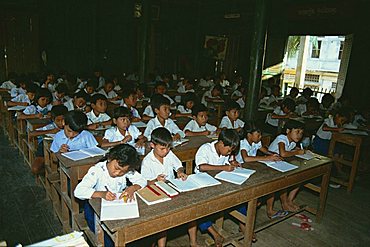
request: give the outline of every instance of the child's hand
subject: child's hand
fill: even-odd
[[[230,172],[234,170],[235,168],[235,166],[231,165],[224,165],[223,168],[224,171],[226,171]]]
[[[145,144],[145,139],[140,139],[136,142],[136,146],[139,147],[143,147]]]
[[[241,167],[241,164],[235,160],[233,160],[229,162],[231,166],[237,167]]]
[[[134,193],[137,189],[136,190],[135,186],[131,186],[127,188],[126,187],[125,191],[123,191],[120,197],[120,199],[125,198],[123,197],[127,196],[129,202],[133,200],[134,200]]]
[[[112,201],[116,199],[116,195],[110,191],[104,191],[103,193],[103,197],[102,198],[106,199],[104,200]]]
[[[181,139],[181,136],[178,134],[177,134],[173,136],[173,141],[176,141]]]
[[[62,144],[59,151],[60,153],[64,153],[69,151],[69,146],[66,144]]]
[[[182,178],[180,179],[183,180],[183,181],[187,179],[187,176],[184,172],[180,171],[182,172],[177,172],[177,173],[178,178]]]
[[[51,134],[55,134],[61,130],[62,129],[56,128],[55,128],[51,130]]]
[[[122,141],[124,143],[130,142],[132,140],[132,136],[130,135],[126,136]]]
[[[303,155],[305,152],[305,150],[304,149],[301,149],[297,150],[297,152],[299,155]]]
[[[274,155],[270,155],[265,157],[267,161],[280,161],[283,159],[281,157],[275,154]]]
[[[42,119],[43,117],[42,113],[39,113],[35,115],[37,117],[35,118],[39,118]]]
[[[157,176],[156,180],[159,181],[165,181],[166,179],[166,175],[165,174],[161,174]]]

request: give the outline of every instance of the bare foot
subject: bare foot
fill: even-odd
[[[297,210],[294,206],[288,203],[284,204],[282,204],[282,206],[283,210],[287,211],[294,212]]]
[[[294,208],[293,212],[295,212],[299,210],[300,209],[299,205],[296,204],[292,201],[287,203],[292,207],[293,208]]]
[[[279,211],[273,210],[269,211],[267,213],[268,218],[270,218],[278,212]]]

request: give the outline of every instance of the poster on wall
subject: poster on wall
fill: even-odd
[[[228,38],[224,37],[210,36],[206,36],[205,39],[204,48],[206,49],[207,53],[208,56],[213,58],[217,60],[223,60],[225,59],[227,46]]]

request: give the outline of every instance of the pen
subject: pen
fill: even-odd
[[[301,142],[300,145],[300,147],[303,151],[303,146]]]
[[[110,192],[110,189],[109,191],[108,186],[105,186],[106,191],[109,192]]]

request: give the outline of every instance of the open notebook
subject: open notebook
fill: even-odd
[[[231,172],[223,171],[219,172],[215,177],[215,178],[232,183],[240,185],[246,181],[251,175],[255,173],[255,170],[248,169],[239,167],[236,167],[233,172],[232,170]]]
[[[55,237],[41,242],[35,243],[31,245],[28,245],[28,247],[33,247],[52,246],[57,247],[70,246],[87,247],[89,246],[85,240],[82,232],[74,231],[74,232],[67,234]],[[16,246],[20,246],[22,245],[18,245]]]
[[[62,153],[62,157],[63,156],[75,161],[78,160],[86,159],[86,158],[98,156],[103,155],[105,155],[107,151],[102,149],[98,147],[92,147],[90,148],[77,150],[64,153]]]
[[[116,193],[117,199],[113,201],[108,201],[104,199],[102,199],[101,204],[101,214],[100,219],[101,221],[112,220],[126,219],[135,218],[139,217],[139,212],[138,205],[136,197],[136,194],[134,194],[134,200],[125,202],[124,201],[123,199],[118,199],[121,194],[122,193],[118,193],[117,195]]]
[[[166,183],[162,181],[157,181],[159,182],[155,182],[155,185],[159,187],[164,193],[170,197],[173,197],[179,194],[176,190],[171,187]]]
[[[170,185],[173,185],[174,188],[180,192],[184,192],[198,189],[210,186],[218,185],[222,183],[220,182],[211,176],[207,173],[198,173],[196,174],[192,174],[188,176],[186,180],[176,179],[169,179]]]
[[[298,166],[294,165],[284,161],[258,161],[265,164],[269,167],[279,171],[281,172],[285,172],[298,168]]]
[[[185,143],[189,142],[189,139],[181,139],[173,142],[173,147],[176,147],[180,145],[180,146],[185,144]]]
[[[310,160],[314,158],[315,158],[315,157],[311,151],[308,150],[304,153],[306,154],[300,155],[295,155],[295,156],[306,160]]]

